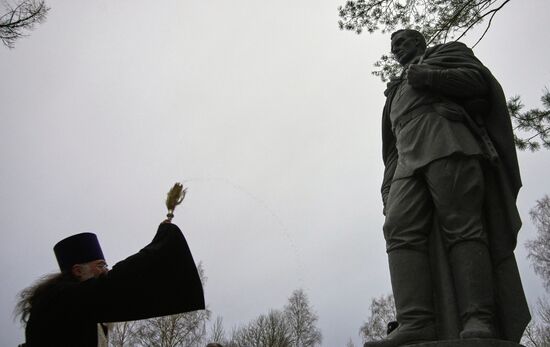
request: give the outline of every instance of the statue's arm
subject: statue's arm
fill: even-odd
[[[386,214],[386,205],[391,186],[397,165],[398,158],[398,154],[396,146],[396,140],[391,128],[390,113],[391,102],[393,98],[393,93],[390,94],[386,100],[382,114],[382,155],[384,166],[384,172],[381,189],[381,192],[383,204],[383,213]]]
[[[434,90],[438,91],[446,96],[463,98],[480,97],[488,93],[489,89],[488,85],[479,71],[472,68],[455,68],[451,69],[434,70],[430,73],[430,77],[428,80],[428,86]]]
[[[381,190],[382,198],[384,209],[383,211],[385,216],[387,199],[390,191],[391,185],[396,168],[397,164],[397,151],[395,147],[391,146],[388,150],[384,163],[385,165],[383,180]]]
[[[408,70],[407,74],[409,83],[416,88],[426,88],[445,96],[452,97],[463,98],[482,97],[488,93],[489,87],[482,74],[476,69],[467,67],[449,68],[440,68],[423,64],[418,65],[411,65]]]

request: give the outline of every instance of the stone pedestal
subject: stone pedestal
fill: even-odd
[[[524,347],[521,345],[513,342],[493,339],[467,339],[463,340],[458,339],[454,340],[448,340],[407,345],[407,347]]]

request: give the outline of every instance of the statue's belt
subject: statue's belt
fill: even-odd
[[[394,127],[393,128],[394,134],[395,134],[401,130],[406,124],[415,118],[416,118],[424,114],[435,112],[433,105],[429,104],[425,104],[427,105],[421,105],[404,115],[399,117],[396,121],[396,123]]]

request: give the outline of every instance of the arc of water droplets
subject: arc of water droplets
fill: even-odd
[[[271,215],[271,216],[276,222],[282,231],[282,233],[287,240],[294,253],[296,261],[298,273],[298,283],[300,288],[304,287],[303,275],[304,271],[302,263],[300,260],[298,249],[286,226],[282,220],[264,200],[250,192],[243,187],[228,180],[228,179],[221,177],[193,177],[182,181],[187,188],[189,182],[215,182],[222,183],[231,187],[235,190],[243,194],[255,202]]]

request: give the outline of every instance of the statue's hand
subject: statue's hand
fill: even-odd
[[[428,86],[429,75],[431,70],[428,66],[424,65],[415,64],[411,64],[407,69],[406,74],[408,82],[413,88],[424,88]]]

